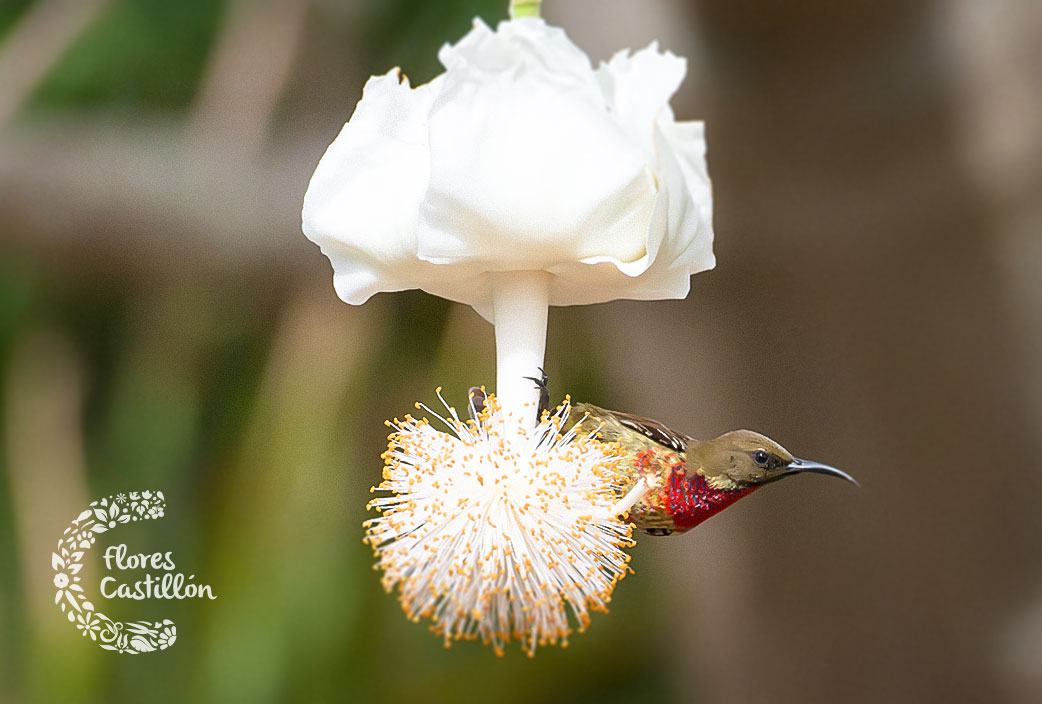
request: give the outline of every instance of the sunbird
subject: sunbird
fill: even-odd
[[[686,532],[762,486],[796,474],[813,473],[836,477],[860,486],[852,476],[830,465],[796,458],[778,443],[763,435],[749,430],[734,430],[707,441],[698,441],[657,421],[584,403],[576,403],[560,432],[575,428],[577,432],[595,434],[601,441],[617,443],[623,452],[620,470],[626,479],[622,492],[627,493],[643,480],[649,488],[629,509],[628,520],[638,529],[650,535],[664,536]],[[549,402],[548,377],[540,370],[541,378],[529,377],[540,389],[540,414],[547,409]],[[470,390],[472,415],[484,405],[484,391],[476,387]]]

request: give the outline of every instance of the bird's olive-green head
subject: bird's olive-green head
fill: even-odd
[[[736,430],[724,434],[710,441],[701,443],[688,450],[689,460],[693,459],[701,468],[707,479],[714,488],[729,489],[764,485],[785,477],[801,473],[813,473],[824,474],[844,479],[858,485],[857,481],[844,472],[831,466],[796,458],[783,447],[764,435],[748,430]]]

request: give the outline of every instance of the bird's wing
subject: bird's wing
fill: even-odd
[[[593,415],[603,414],[604,416],[612,418],[620,424],[641,433],[653,441],[678,452],[685,452],[688,444],[692,441],[691,437],[675,431],[658,421],[651,419],[627,413],[603,409],[585,404],[594,410]]]

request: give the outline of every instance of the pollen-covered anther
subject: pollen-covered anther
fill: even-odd
[[[451,432],[435,431],[426,419],[407,418],[396,424],[387,455],[384,481],[377,489],[390,493],[370,502],[382,514],[366,523],[368,543],[373,547],[385,587],[398,589],[402,606],[410,619],[432,618],[432,629],[449,644],[455,640],[480,638],[501,655],[505,643],[517,639],[529,655],[542,643],[565,643],[568,633],[586,628],[591,610],[603,611],[614,587],[628,572],[628,556],[621,549],[631,545],[631,527],[612,512],[620,500],[615,469],[619,448],[573,432],[561,433],[571,407],[567,400],[533,428],[513,416],[502,417],[495,396],[489,395],[476,423],[464,424],[450,406],[445,418],[419,403],[419,407],[442,421]]]

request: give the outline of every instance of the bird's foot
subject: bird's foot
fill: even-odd
[[[468,413],[471,420],[477,422],[478,416],[485,407],[487,394],[484,387],[470,387],[468,394]],[[540,377],[522,377],[534,382],[540,392],[538,411],[540,417],[549,410],[549,400],[548,377],[544,370],[539,366]]]
[[[540,391],[538,410],[539,417],[542,417],[544,413],[548,412],[549,408],[549,401],[548,376],[542,367],[537,367],[540,373],[540,377],[536,377],[524,376],[525,379],[533,381]]]

